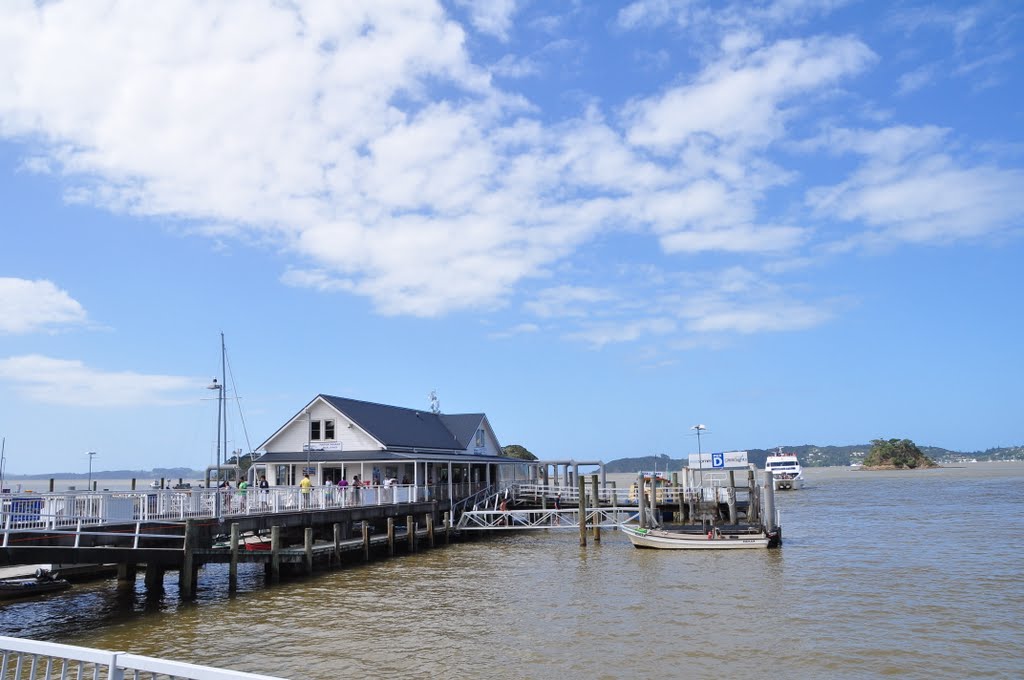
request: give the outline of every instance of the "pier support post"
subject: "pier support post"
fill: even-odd
[[[586,478],[580,475],[577,480],[578,490],[578,506],[579,520],[580,542],[580,547],[586,547],[587,543],[587,532],[586,509],[587,505],[586,494]]]
[[[304,530],[304,553],[305,571],[307,576],[312,575],[313,571],[313,527],[306,527]]]
[[[395,550],[394,517],[387,517],[387,541],[389,556],[394,556]]]
[[[165,570],[164,566],[149,562],[146,566],[145,581],[146,589],[149,594],[159,593],[163,591],[163,581]]]
[[[652,475],[649,504],[651,519],[651,528],[655,528],[659,526],[660,522],[660,518],[658,516],[658,510],[659,508],[657,496],[658,484],[657,475],[655,471]]]
[[[426,522],[426,526],[428,539],[428,546],[433,549],[435,546],[434,525],[433,516],[431,513],[427,513],[425,518]]]
[[[416,535],[414,519],[412,515],[407,515],[406,521],[407,533],[408,550],[410,553],[415,552],[416,542]]]
[[[334,543],[333,562],[334,566],[339,566],[341,562],[340,552],[341,530],[341,526],[338,522],[333,525],[333,539]]]
[[[770,470],[765,470],[764,477],[764,514],[763,523],[768,531],[773,531],[775,528],[775,512],[774,483],[773,474]]]
[[[362,537],[363,547],[364,561],[368,562],[370,558],[370,535],[368,522],[365,519],[362,523]]]
[[[593,474],[591,477],[592,491],[592,506],[596,511],[600,509],[600,495],[599,478],[598,474]],[[599,543],[601,540],[601,534],[600,521],[595,518],[595,521],[593,525],[593,536],[595,543]]]
[[[131,491],[135,491],[136,489],[136,479],[132,477],[131,482],[131,488],[130,486]]]
[[[275,584],[280,583],[280,563],[281,565],[280,552],[282,547],[281,542],[281,528],[277,525],[271,526],[271,551],[270,572],[271,582]]]
[[[133,588],[136,580],[136,564],[119,563],[117,566],[117,584],[119,588]]]
[[[444,524],[444,529],[445,543],[447,546],[450,542],[451,519],[451,515],[450,511],[445,511],[443,520]]]
[[[229,592],[237,591],[238,560],[239,542],[239,523],[232,523],[230,526],[230,554],[231,552],[229,567]]]
[[[183,559],[181,569],[179,573],[179,594],[181,599],[189,599],[193,597],[195,593],[195,581],[194,558],[193,552],[196,538],[195,533],[195,519],[186,519],[183,546]]]

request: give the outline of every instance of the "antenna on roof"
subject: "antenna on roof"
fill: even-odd
[[[430,405],[430,409],[432,413],[436,415],[441,413],[439,401],[437,395],[436,389],[429,392]]]

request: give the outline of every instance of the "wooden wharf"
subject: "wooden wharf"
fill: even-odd
[[[623,490],[580,475],[575,486],[519,482],[484,488],[457,500],[432,498],[426,488],[365,488],[354,494],[321,488],[304,496],[298,487],[276,487],[214,504],[216,489],[146,492],[80,492],[0,497],[0,566],[43,563],[116,565],[119,582],[134,583],[138,569],[144,566],[147,587],[161,588],[165,571],[178,570],[181,598],[191,598],[195,593],[202,564],[229,563],[229,588],[236,588],[238,564],[263,563],[267,581],[274,584],[285,574],[303,574],[447,544],[473,532],[552,529],[579,529],[581,546],[586,544],[588,531],[599,542],[601,528],[615,528],[624,523],[660,522],[737,524],[741,516],[748,522],[759,521],[760,493],[751,470],[747,485],[738,487],[731,471],[726,485],[710,487],[680,486],[674,474],[672,484],[644,483],[643,477]],[[269,540],[270,550],[246,549],[246,542]],[[774,514],[766,502],[765,514]]]

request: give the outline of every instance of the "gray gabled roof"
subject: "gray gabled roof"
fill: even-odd
[[[475,437],[476,433],[485,417],[484,414],[440,414],[439,416],[442,422],[454,436],[462,449],[468,449],[472,444]]]
[[[466,450],[476,429],[485,416],[476,414],[444,416],[427,411],[423,411],[321,394],[319,396],[388,448],[415,448],[449,450]],[[469,422],[474,422],[473,430],[463,442],[465,430]],[[457,429],[449,429],[449,422]]]

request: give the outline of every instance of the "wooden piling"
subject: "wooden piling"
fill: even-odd
[[[194,557],[193,553],[195,540],[195,519],[186,519],[183,546],[183,558],[181,570],[179,573],[179,596],[183,599],[188,599],[194,596],[195,591],[194,568]]]
[[[271,582],[275,584],[280,582],[280,563],[281,565],[280,552],[282,547],[281,543],[280,526],[275,525],[271,527],[271,560],[270,564],[271,568]]]
[[[133,588],[136,580],[136,564],[120,563],[117,566],[117,584],[118,588],[124,588],[128,589]]]
[[[658,510],[657,489],[658,485],[656,471],[652,476],[650,494],[650,501],[651,527],[654,528],[660,524],[660,519],[658,516]]]
[[[729,469],[728,473],[729,481],[729,488],[727,501],[729,517],[729,522],[732,526],[738,523],[736,500],[735,471]]]
[[[450,511],[446,511],[443,518],[444,526],[445,543],[447,546],[450,542],[451,516]]]
[[[342,528],[339,523],[333,523],[333,530],[334,550],[333,555],[333,565],[338,566],[341,562],[340,552],[341,532]]]
[[[387,517],[387,543],[389,556],[394,556],[395,552],[395,544],[394,521],[394,517]]]
[[[764,514],[763,523],[768,531],[773,531],[775,528],[775,512],[774,483],[773,474],[770,470],[765,470],[764,477]]]
[[[599,478],[598,474],[593,474],[591,477],[592,493],[592,506],[595,510],[600,508],[600,497]],[[599,521],[595,521],[593,527],[593,536],[595,543],[599,543],[601,540],[601,530]]]
[[[586,510],[587,506],[586,495],[586,478],[582,475],[578,477],[578,509],[579,517],[580,547],[586,547],[587,543],[587,531]]]
[[[638,474],[637,491],[638,513],[638,521],[641,528],[647,528],[646,505],[646,495],[643,472]]]
[[[150,563],[146,564],[145,581],[146,588],[149,593],[159,593],[163,591],[163,580],[165,572],[165,566],[154,563]]]
[[[232,523],[230,526],[230,552],[231,554],[229,566],[229,591],[233,591],[237,590],[238,561],[239,549],[239,523]]]
[[[415,541],[416,537],[415,532],[415,523],[412,515],[407,515],[406,522],[407,540],[408,550],[410,553],[415,552]]]
[[[425,518],[428,540],[428,545],[431,549],[435,547],[434,524],[433,517],[433,513],[427,513]]]
[[[368,522],[364,520],[362,523],[362,537],[364,561],[368,562],[370,558],[370,535]]]
[[[313,573],[313,527],[306,527],[304,530],[304,564],[307,577]]]

